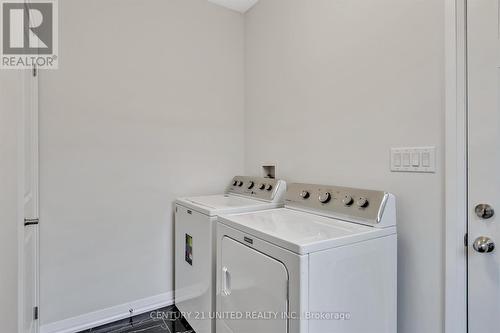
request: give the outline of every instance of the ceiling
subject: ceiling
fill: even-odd
[[[208,0],[208,1],[213,3],[239,12],[244,13],[255,5],[259,0]]]

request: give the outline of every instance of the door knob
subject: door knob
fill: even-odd
[[[486,204],[480,204],[475,207],[475,212],[477,216],[483,219],[487,219],[491,218],[494,214],[494,210],[490,205]]]
[[[474,241],[473,246],[474,250],[480,253],[489,253],[493,252],[495,248],[495,244],[494,243],[491,239],[487,237],[482,236],[480,237],[479,237]]]

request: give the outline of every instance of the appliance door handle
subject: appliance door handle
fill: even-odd
[[[223,267],[222,270],[222,294],[225,296],[229,296],[231,293],[231,276],[229,272],[227,267]]]

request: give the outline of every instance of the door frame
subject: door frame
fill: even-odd
[[[18,333],[24,333],[25,309],[25,276],[24,272],[25,258],[25,234],[26,230],[25,221],[26,216],[25,207],[25,192],[27,180],[25,176],[26,162],[25,156],[26,143],[29,142],[33,149],[30,152],[32,156],[32,175],[34,199],[34,212],[36,216],[29,216],[29,218],[39,218],[39,69],[33,67],[22,71],[22,111],[18,116],[18,120],[17,135],[18,139],[17,154],[18,172],[17,177],[18,191],[17,195],[18,249],[18,328]],[[34,271],[36,271],[35,290],[37,303],[36,305],[39,309],[40,297],[40,226],[37,224],[35,233],[36,241],[36,254]],[[26,131],[26,118],[29,114],[30,119],[31,135],[27,138]],[[35,333],[40,332],[40,322],[39,317],[34,320]],[[29,8],[33,0],[24,0],[24,4]]]
[[[39,124],[38,73],[35,74],[34,70],[22,70],[22,87],[23,107],[18,116],[17,140],[18,170],[17,180],[18,188],[17,198],[18,246],[18,333],[24,333],[25,307],[25,277],[24,273],[25,259],[25,238],[26,228],[24,219],[28,217],[31,218],[39,218],[39,128]],[[33,148],[30,152],[32,156],[31,160],[33,164],[31,167],[32,171],[34,202],[34,212],[36,216],[26,216],[25,207],[25,198],[26,180],[25,176],[26,162],[26,145],[28,142]],[[34,269],[36,272],[35,290],[37,302],[39,303],[39,274],[40,264],[39,259],[40,253],[40,249],[39,245],[40,241],[39,225],[29,228],[36,228],[35,233],[37,250]],[[28,138],[26,131],[26,117],[30,117],[31,134]],[[34,320],[35,332],[39,332],[39,320]]]
[[[17,177],[17,191],[16,195],[17,209],[17,217],[16,215],[17,228],[18,248],[17,253],[18,257],[17,261],[18,265],[17,270],[18,282],[17,301],[17,317],[18,323],[17,328],[19,333],[23,333],[24,323],[24,273],[23,269],[24,265],[24,196],[25,189],[24,184],[25,179],[24,170],[24,163],[25,127],[25,116],[26,100],[27,100],[25,88],[26,81],[24,73],[21,73],[22,77],[22,95],[23,99],[22,104],[22,112],[19,113],[17,119],[17,164],[18,168]]]
[[[445,315],[445,333],[467,333],[468,329],[467,324],[467,249],[464,243],[464,238],[467,232],[468,183],[467,168],[468,159],[467,144],[468,133],[467,94],[467,39],[466,30],[467,26],[466,13],[467,0],[445,0],[445,139],[446,143],[445,164],[445,287],[444,311]]]

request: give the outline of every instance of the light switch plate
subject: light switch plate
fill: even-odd
[[[404,148],[391,148],[391,172],[406,172],[429,173],[436,173],[436,147],[406,147]]]

